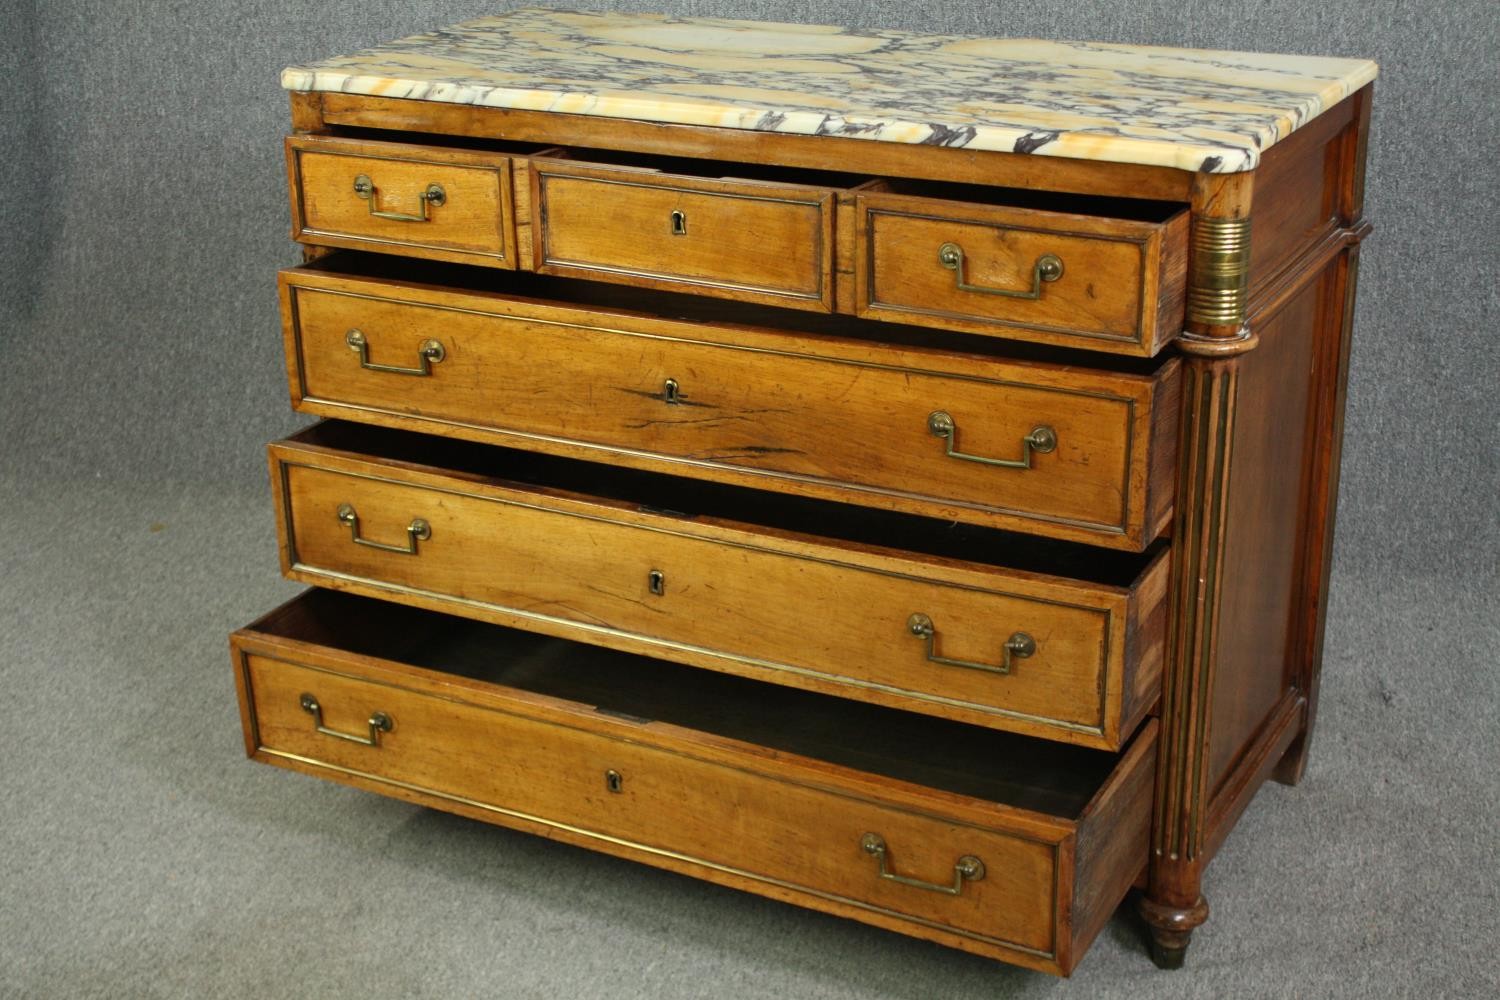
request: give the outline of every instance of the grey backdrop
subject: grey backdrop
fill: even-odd
[[[223,635],[296,589],[278,578],[262,444],[298,425],[286,404],[272,272],[298,258],[288,239],[280,140],[288,125],[279,68],[509,7],[501,2],[294,2],[283,0],[9,4],[0,15],[0,219],[0,996],[734,996],[761,997],[1467,995],[1500,988],[1489,952],[1499,938],[1497,697],[1500,422],[1497,418],[1497,5],[1486,0],[1432,5],[1369,0],[1080,2],[645,2],[619,8],[1001,35],[1074,38],[1371,57],[1381,64],[1371,135],[1367,214],[1377,227],[1363,254],[1321,730],[1305,784],[1266,789],[1209,873],[1210,920],[1180,975],[1155,974],[1122,915],[1067,985],[917,942],[243,762]]]

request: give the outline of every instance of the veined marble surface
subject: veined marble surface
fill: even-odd
[[[1377,76],[1372,61],[1106,44],[924,35],[882,30],[858,32],[831,26],[549,10],[520,10],[388,43],[355,54],[283,70],[281,83],[288,90],[325,91],[673,123],[1006,151],[1217,172],[1253,170],[1263,151]]]

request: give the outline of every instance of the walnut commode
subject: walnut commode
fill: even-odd
[[[521,10],[287,72],[294,134],[285,141],[294,233],[306,262],[279,275],[290,398],[298,411],[329,419],[269,448],[284,574],[314,588],[231,637],[247,750],[256,759],[810,907],[1032,968],[1068,974],[1134,884],[1160,965],[1177,965],[1204,918],[1203,869],[1264,781],[1301,778],[1316,705],[1358,250],[1373,63]],[[929,84],[947,66],[947,98]]]

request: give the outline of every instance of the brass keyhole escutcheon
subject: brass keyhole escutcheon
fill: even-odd
[[[664,574],[661,570],[651,569],[648,574],[648,587],[651,594],[661,597],[664,593]]]
[[[679,405],[682,401],[680,385],[676,379],[668,378],[663,382],[662,398],[664,402],[670,405]]]
[[[608,769],[605,775],[606,787],[609,792],[618,794],[623,792],[623,779],[621,774],[613,769]]]
[[[672,235],[679,236],[683,236],[687,235],[687,226],[685,214],[682,210],[672,210],[670,217],[670,231]]]

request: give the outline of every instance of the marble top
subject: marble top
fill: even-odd
[[[1112,44],[933,35],[795,24],[537,9],[487,17],[282,72],[281,83],[288,90],[325,91],[660,122],[970,148],[1221,172],[1253,170],[1264,150],[1376,77],[1372,61]]]

